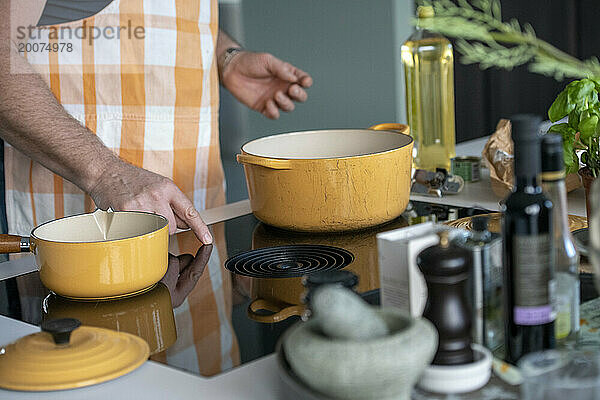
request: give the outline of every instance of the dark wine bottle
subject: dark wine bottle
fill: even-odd
[[[514,190],[507,198],[504,205],[503,214],[504,272],[505,304],[505,360],[514,364],[524,355],[531,352],[554,348],[555,344],[554,329],[555,314],[554,303],[555,286],[552,217],[552,203],[543,193],[537,178],[541,171],[539,126],[542,119],[529,115],[519,115],[512,119],[512,136],[514,143]]]

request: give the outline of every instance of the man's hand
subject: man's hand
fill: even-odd
[[[119,160],[106,169],[89,192],[96,205],[103,209],[111,208],[115,210],[152,212],[164,216],[169,222],[169,234],[174,234],[178,228],[190,228],[204,244],[212,244],[212,237],[208,228],[191,202],[170,179]]]
[[[307,94],[304,88],[310,87],[313,83],[312,79],[308,74],[288,63],[282,61],[270,54],[243,51],[233,57],[221,73],[223,86],[229,90],[238,100],[252,109],[261,113],[267,117],[273,119],[279,118],[279,109],[289,112],[295,109],[294,101],[303,102],[307,99]]]

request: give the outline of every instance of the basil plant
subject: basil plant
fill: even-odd
[[[561,134],[563,139],[565,167],[568,173],[578,172],[580,164],[577,152],[581,150],[581,163],[590,170],[591,174],[596,178],[600,173],[600,123],[600,105],[597,94],[600,90],[600,81],[587,78],[573,81],[567,85],[554,101],[548,111],[548,117],[552,122],[556,122],[568,116],[568,122],[555,124],[550,127],[549,132],[555,132]]]

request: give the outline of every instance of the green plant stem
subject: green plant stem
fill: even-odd
[[[503,22],[501,18],[500,0],[420,0],[419,3],[433,6],[435,10],[435,16],[427,19],[428,29],[461,39],[468,43],[479,42],[483,47],[464,47],[463,55],[472,62],[483,62],[487,67],[495,65],[508,69],[524,63],[531,63],[530,70],[545,75],[552,75],[559,80],[565,77],[578,78],[589,77],[600,77],[600,65],[596,59],[580,60],[542,40],[537,38],[532,27],[526,24],[524,32],[517,21]],[[525,60],[522,48],[511,53],[511,46],[503,49],[501,44],[511,44],[517,46],[528,46],[531,50],[529,54],[531,58]],[[483,61],[482,54],[490,54],[490,59]],[[516,55],[514,61],[506,57],[512,55]],[[494,57],[502,57],[502,61],[494,61]],[[462,22],[464,30],[456,29]],[[448,23],[455,28],[447,30]],[[474,28],[474,24],[479,25],[479,29]]]
[[[558,59],[560,59],[573,64],[581,65],[585,64],[581,60],[566,53],[553,46],[546,42],[542,40],[536,39],[535,42],[539,49],[545,52],[549,55],[551,55]],[[587,65],[585,68],[587,69]]]
[[[490,36],[498,43],[513,44],[528,44],[536,48],[539,56],[540,54],[572,65],[586,72],[587,76],[600,76],[600,69],[591,70],[584,62],[566,53],[544,41],[534,37],[532,38],[519,33],[505,32],[490,32]]]

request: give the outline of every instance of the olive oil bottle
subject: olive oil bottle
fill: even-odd
[[[455,131],[454,100],[453,51],[451,42],[441,35],[424,30],[417,25],[417,31],[408,38],[401,48],[401,57],[404,68],[406,92],[407,121],[415,142],[413,153],[414,167],[433,171],[437,168],[444,168],[450,172],[450,159],[455,156]],[[420,20],[434,16],[433,8],[428,6],[418,8],[418,16]]]

